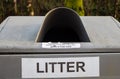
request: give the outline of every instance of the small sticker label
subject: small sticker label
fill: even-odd
[[[22,58],[22,78],[63,78],[78,77],[98,77],[100,76],[99,65],[99,57],[78,57],[76,58],[72,57],[70,58]]]
[[[57,49],[62,48],[60,49],[64,48],[62,49],[69,48],[80,48],[80,43],[53,43],[50,42],[46,43],[42,43],[42,48],[48,48],[53,49]]]

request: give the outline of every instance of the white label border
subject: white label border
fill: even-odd
[[[100,64],[99,65],[100,61],[98,55],[97,57],[70,57],[66,58],[68,57],[62,58],[24,58],[20,59],[22,60],[22,75],[21,73],[22,78],[68,78],[73,77],[71,78],[75,77],[73,78],[80,77],[99,77],[100,75],[100,66],[99,68]],[[60,62],[64,61],[67,62],[65,61],[70,62],[71,60],[74,61],[79,61],[77,60],[83,61],[87,64],[86,69],[89,71],[85,73],[85,74],[81,72],[81,75],[77,75],[80,73],[74,73],[70,74],[65,72],[65,73],[62,74],[58,73],[53,74],[51,73],[39,74],[34,72],[35,68],[32,67],[36,66],[32,64],[35,64],[37,62],[43,63],[48,61],[51,62],[53,61],[54,63],[56,60]],[[91,63],[93,64],[90,64]]]
[[[56,43],[48,42],[46,43],[45,41],[44,43],[40,43],[42,44],[42,48],[53,49],[66,49],[79,48],[81,47],[81,44],[79,43],[62,43],[60,42]]]

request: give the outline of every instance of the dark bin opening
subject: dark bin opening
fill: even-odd
[[[54,9],[48,13],[39,32],[38,35],[37,40],[35,41],[40,42],[90,42],[89,38],[85,30],[81,20],[78,14],[72,10],[67,8],[57,8],[55,9]]]
[[[73,29],[61,28],[53,28],[47,32],[43,40],[43,42],[49,42],[47,41],[56,42],[79,42],[80,40],[77,34]]]

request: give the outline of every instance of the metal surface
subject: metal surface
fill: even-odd
[[[3,52],[10,52],[8,53],[17,52],[49,52],[47,51],[52,52],[108,52],[106,51],[113,52],[119,52],[120,48],[120,23],[114,19],[112,18],[114,17],[106,16],[87,16],[81,17],[81,19],[83,23],[85,29],[89,37],[90,41],[91,42],[78,42],[81,44],[81,48],[77,49],[68,49],[70,50],[64,49],[47,49],[45,50],[41,48],[41,42],[37,43],[35,40],[37,36],[37,34],[39,30],[40,29],[45,17],[43,16],[39,16],[41,17],[36,16],[32,17],[28,16],[21,17],[17,16],[10,16],[12,17],[8,17],[0,26],[0,51]]]
[[[8,17],[0,26],[0,79],[22,79],[21,74],[22,74],[21,63],[21,58],[54,58],[73,57],[94,57],[99,56],[100,58],[100,77],[76,78],[67,78],[70,79],[120,79],[120,54],[120,23],[113,18],[114,17],[106,16],[107,17],[101,16],[102,17],[96,16],[97,17],[91,16],[87,16],[81,17],[84,27],[89,37],[90,41],[91,42],[79,42],[81,46],[80,48],[64,49],[48,49],[42,48],[42,42],[39,43],[35,42],[36,37],[39,30],[40,29],[45,17],[43,16],[37,17],[23,16],[25,17],[14,16],[10,16],[12,17]],[[63,78],[62,78],[60,79],[65,79]]]
[[[116,53],[112,54],[110,53],[102,54],[104,53],[89,54],[85,53],[87,54],[46,54],[48,55],[43,54],[39,55],[41,54],[29,54],[13,55],[1,55],[0,58],[0,78],[3,79],[21,79],[21,71],[22,73],[21,69],[22,71],[21,66],[21,58],[59,58],[68,57],[66,58],[71,57],[94,57],[99,56],[100,58],[100,77],[91,78],[93,77],[85,78],[67,78],[70,79],[119,79],[120,77],[120,61],[119,63],[120,58],[120,54]]]

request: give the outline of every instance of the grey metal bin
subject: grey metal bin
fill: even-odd
[[[41,42],[35,42],[36,37],[39,30],[43,22],[45,17],[43,16],[10,16],[5,20],[1,23],[0,28],[0,79],[29,79],[50,78],[59,78],[80,79],[120,79],[120,28],[120,23],[112,17],[110,16],[82,16],[80,17],[81,19],[88,36],[90,40],[90,42],[80,42],[74,43],[80,45],[79,47],[75,48],[46,48],[42,46],[45,43]],[[58,61],[62,61],[66,62],[69,61],[73,61],[73,62],[78,60],[83,61],[85,61],[89,63],[91,67],[87,67],[86,63],[84,64],[86,69],[85,75],[84,72],[79,73],[77,72],[61,72],[65,74],[58,73],[54,71],[56,73],[54,73],[47,71],[41,75],[32,73],[32,70],[25,70],[30,68],[31,63],[38,62],[40,62],[36,64],[39,65],[42,63],[42,59],[43,61],[51,61],[55,62]],[[68,71],[73,70],[73,64],[66,64],[69,66]],[[91,71],[87,73],[87,68],[91,68],[92,71]],[[65,64],[61,64],[61,67],[67,65]],[[28,61],[27,65],[24,63]],[[73,44],[71,43],[66,43],[69,44]],[[97,58],[96,61],[94,58]],[[72,60],[67,60],[70,59]],[[93,61],[92,60],[93,57]]]

